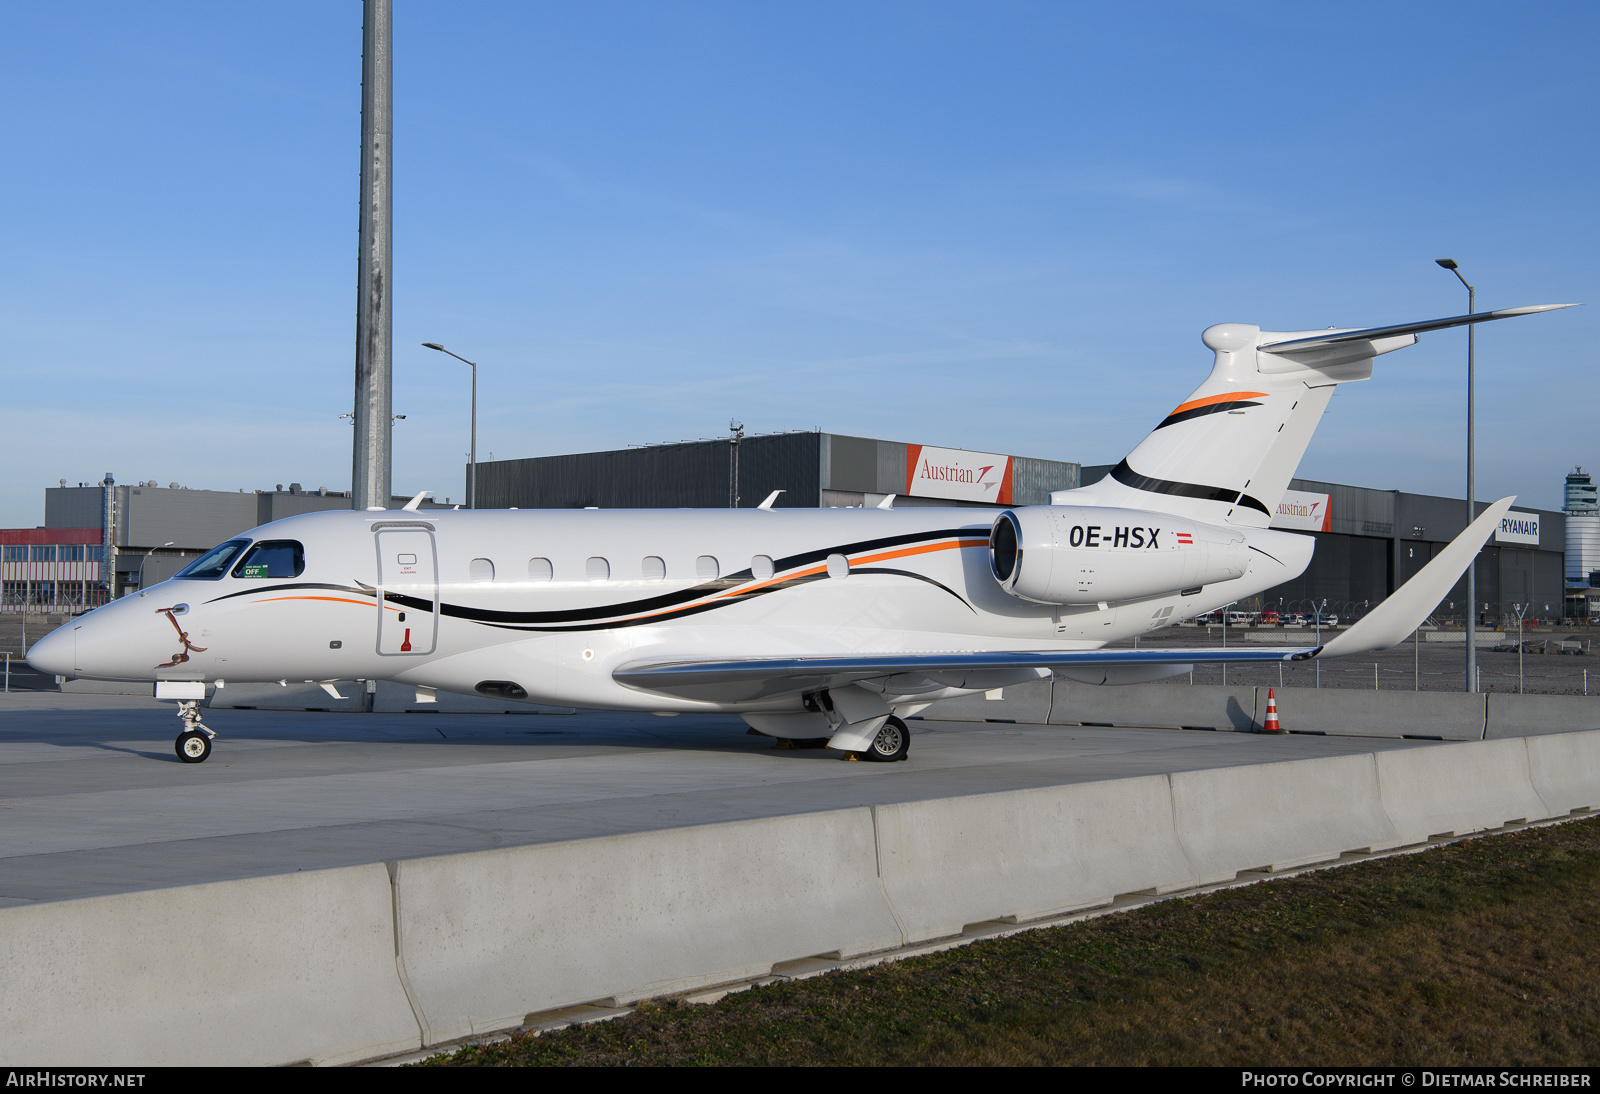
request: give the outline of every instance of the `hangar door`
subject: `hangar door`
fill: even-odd
[[[438,613],[438,583],[436,550],[432,530],[420,527],[380,527],[375,535],[378,564],[379,596],[378,653],[390,655],[427,654],[435,649]]]

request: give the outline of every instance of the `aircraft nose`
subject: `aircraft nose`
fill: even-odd
[[[42,673],[61,676],[73,676],[75,671],[75,625],[70,623],[52,632],[34,644],[28,652],[26,659],[30,666]]]

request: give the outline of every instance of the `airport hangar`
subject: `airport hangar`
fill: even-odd
[[[1097,481],[1111,466],[942,448],[821,432],[782,433],[480,463],[476,466],[479,508],[602,508],[755,507],[777,489],[776,507],[871,506],[894,494],[896,506],[958,505],[985,508],[1048,503],[1050,493]],[[142,482],[117,486],[109,473],[102,482],[47,488],[43,527],[0,531],[4,552],[0,598],[5,610],[81,611],[111,596],[121,596],[169,577],[203,551],[247,528],[297,513],[349,507],[349,492],[302,489],[299,484],[239,493]],[[1415,573],[1466,526],[1463,500],[1297,479],[1272,526],[1312,534],[1319,542],[1307,573],[1240,606],[1244,610],[1311,611],[1316,604],[1345,622],[1371,608]],[[1514,616],[1514,604],[1530,604],[1529,618],[1556,619],[1563,615],[1566,514],[1522,508],[1519,530],[1497,536],[1478,558],[1480,621],[1492,626]],[[1441,604],[1439,622],[1464,620],[1464,579]],[[993,485],[987,493],[963,477],[963,468]],[[423,508],[449,508],[455,501],[425,500]]]
[[[44,524],[34,528],[0,529],[0,610],[75,613],[171,577],[205,551],[246,529],[292,515],[326,509],[348,509],[351,503],[349,491],[304,490],[299,483],[277,484],[276,489],[232,492],[189,488],[174,482],[162,487],[155,480],[119,485],[109,472],[101,482],[46,488]],[[424,500],[422,508],[449,508],[454,502]],[[396,497],[391,504],[398,509],[410,499]]]

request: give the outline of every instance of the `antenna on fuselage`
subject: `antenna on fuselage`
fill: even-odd
[[[417,511],[423,499],[434,494],[428,489],[420,492],[416,495],[403,507],[403,511]]]

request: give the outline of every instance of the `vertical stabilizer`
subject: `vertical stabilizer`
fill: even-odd
[[[1201,341],[1215,353],[1215,364],[1206,381],[1178,406],[1103,480],[1078,490],[1053,492],[1052,503],[1116,506],[1168,512],[1208,523],[1267,527],[1338,384],[1371,378],[1374,357],[1414,344],[1420,332],[1551,310],[1572,305],[1548,305],[1479,313],[1387,327],[1268,333],[1251,324],[1223,323],[1205,329]]]

